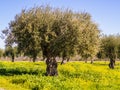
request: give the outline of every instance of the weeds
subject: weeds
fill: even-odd
[[[0,87],[4,88],[7,90],[119,90],[120,88],[120,66],[119,66],[120,64],[117,64],[116,68],[114,70],[110,70],[105,62],[95,62],[95,64],[89,64],[81,62],[70,62],[63,65],[60,65],[58,66],[59,76],[54,77],[46,76],[44,75],[46,66],[44,62],[38,62],[34,63],[28,62],[17,62],[13,63],[9,62],[0,62]]]

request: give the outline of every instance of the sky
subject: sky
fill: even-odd
[[[0,0],[0,33],[1,35],[1,31],[6,28],[11,20],[14,20],[15,15],[20,13],[22,9],[28,9],[35,6],[48,5],[49,5],[54,8],[68,8],[76,12],[88,12],[92,16],[92,20],[98,24],[99,28],[102,31],[100,32],[108,35],[111,34],[115,34],[120,33],[120,0]],[[4,50],[4,46],[5,44],[3,39],[0,39],[0,48],[3,48]]]

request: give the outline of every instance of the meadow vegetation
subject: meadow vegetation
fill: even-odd
[[[58,70],[59,76],[49,77],[51,76],[45,76],[45,62],[34,62],[36,63],[30,62],[14,62],[16,63],[8,62],[0,62],[0,87],[5,89],[6,90],[119,90],[120,86],[120,62],[117,62],[114,70],[110,69],[109,70],[108,63],[110,62],[101,61],[97,61],[93,64],[81,62],[77,61],[79,62],[69,62],[65,64],[61,65],[59,64]]]

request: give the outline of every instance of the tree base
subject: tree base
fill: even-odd
[[[110,60],[109,67],[110,69],[114,69],[115,64],[115,60],[111,59]]]
[[[58,74],[57,67],[57,63],[55,59],[47,59],[46,62],[47,66],[46,71],[46,75],[49,76],[57,76]]]

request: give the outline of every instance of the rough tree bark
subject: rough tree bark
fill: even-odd
[[[55,58],[50,58],[48,57],[46,61],[46,66],[47,64],[46,71],[46,75],[49,76],[57,76],[58,74],[57,67],[57,65],[58,67],[57,62]]]
[[[14,54],[11,54],[12,60],[13,63],[14,61]]]
[[[37,58],[37,54],[35,52],[32,57],[33,58],[33,62],[35,62]]]
[[[33,62],[37,61],[36,60],[36,58],[33,58]]]
[[[111,54],[110,54],[109,58],[110,58],[109,68],[114,69],[115,63],[115,55]]]
[[[114,58],[110,58],[109,68],[114,69],[115,63],[115,59]]]

